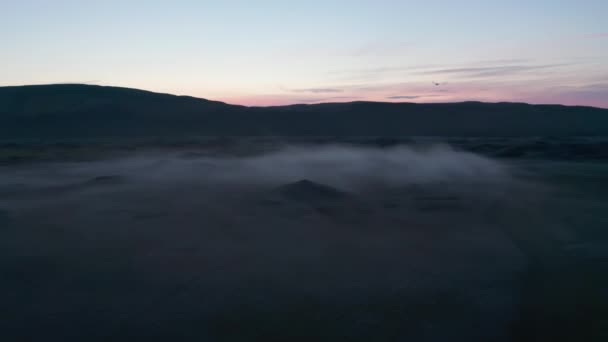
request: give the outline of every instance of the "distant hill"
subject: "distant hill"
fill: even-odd
[[[0,87],[0,140],[37,139],[44,140],[86,138],[137,138],[154,137],[183,138],[193,136],[450,136],[608,136],[608,109],[577,106],[545,105],[532,105],[520,103],[491,103],[471,102],[434,104],[359,102],[267,107],[248,107],[184,96],[177,96],[126,88],[72,84],[52,85]]]

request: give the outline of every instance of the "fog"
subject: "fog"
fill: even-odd
[[[562,246],[572,246],[574,235],[560,215],[573,202],[564,195],[554,204],[555,189],[546,170],[569,170],[565,165],[516,163],[499,161],[442,145],[371,148],[342,145],[291,145],[256,153],[223,153],[202,149],[146,150],[110,158],[87,161],[4,165],[0,170],[0,270],[5,276],[1,287],[7,317],[1,327],[8,340],[16,336],[38,339],[49,334],[67,340],[112,340],[153,339],[227,341],[276,340],[350,340],[515,341],[538,311],[526,311],[521,303],[540,290],[529,276],[531,269],[567,269],[560,260]]]
[[[82,163],[60,163],[25,167],[15,173],[13,168],[1,169],[0,186],[8,187],[16,184],[48,186],[81,182],[104,176],[120,176],[132,183],[196,183],[246,185],[277,185],[306,179],[354,191],[377,186],[392,187],[416,184],[428,184],[446,182],[495,182],[509,178],[508,168],[497,161],[468,152],[454,150],[446,145],[436,145],[416,147],[401,146],[381,149],[340,145],[325,145],[321,146],[287,146],[280,149],[251,156],[210,156],[200,152],[147,152],[122,158]]]

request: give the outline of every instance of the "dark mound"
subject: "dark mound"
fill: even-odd
[[[123,177],[122,177],[118,175],[109,175],[107,176],[99,176],[92,179],[86,182],[87,185],[110,185],[123,183],[124,181]]]
[[[348,193],[342,191],[326,185],[321,184],[308,180],[299,180],[301,181],[280,186],[277,190],[283,197],[292,200],[303,202],[308,202],[312,203],[326,201],[342,200],[350,197]]]

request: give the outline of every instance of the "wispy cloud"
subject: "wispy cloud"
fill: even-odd
[[[416,95],[415,95],[413,96],[391,96],[385,97],[388,99],[416,99],[421,97]]]
[[[436,94],[425,94],[421,95],[405,95],[387,96],[386,99],[393,100],[406,100],[423,99],[425,98],[440,97],[444,95]]]
[[[309,88],[293,89],[282,87],[280,89],[285,90],[290,92],[299,93],[311,93],[315,94],[334,93],[341,93],[345,90],[341,89],[335,88]]]
[[[516,64],[521,66],[524,63],[531,62],[527,59],[496,59],[494,60],[484,60],[463,64],[454,64],[450,65],[432,64],[407,65],[402,65],[384,66],[371,68],[339,70],[329,71],[327,75],[358,74],[378,74],[387,73],[402,72],[438,69],[462,69],[477,68],[474,66],[483,65],[485,66],[490,65],[496,65],[506,67]],[[490,68],[488,67],[478,67],[481,68]]]
[[[373,74],[395,72],[417,70],[435,67],[438,67],[438,65],[416,65],[414,66],[389,66],[360,69],[336,70],[328,72],[329,75],[359,74]]]
[[[535,71],[539,71],[545,69],[557,68],[566,65],[564,64],[548,64],[546,65],[506,65],[482,67],[451,68],[430,70],[415,72],[419,75],[451,75],[465,77],[480,77],[503,76]]]
[[[472,63],[471,64],[479,65],[483,64],[484,65],[492,65],[517,64],[528,63],[532,61],[528,59],[517,58],[513,58],[511,59],[503,59],[483,60]]]
[[[300,94],[287,94],[283,93],[281,94],[254,94],[242,96],[228,97],[217,98],[217,100],[229,103],[246,105],[251,106],[272,106],[281,105],[304,104],[308,104],[332,102],[347,102],[362,99],[362,97],[354,95],[344,96],[324,96],[320,95],[316,96],[307,96]]]
[[[463,64],[441,65],[436,64],[400,66],[386,66],[362,69],[340,70],[330,71],[327,75],[335,77],[339,81],[347,81],[370,82],[382,80],[411,77],[443,75],[459,78],[481,78],[529,73],[535,71],[539,72],[568,65],[569,64],[544,64],[540,65],[530,64],[531,61],[526,59],[500,59],[496,60],[485,60]]]
[[[299,98],[301,99],[296,99],[296,102],[310,104],[316,103],[331,102],[338,102],[351,101],[356,100],[361,98],[357,96],[334,96],[334,97],[312,98],[305,99]]]

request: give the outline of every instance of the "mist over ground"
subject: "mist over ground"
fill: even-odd
[[[8,168],[0,181],[0,185],[31,184],[64,185],[106,176],[117,176],[134,183],[158,183],[192,182],[196,184],[237,185],[276,185],[306,179],[356,190],[366,186],[398,186],[446,182],[487,181],[492,182],[509,177],[506,166],[499,162],[468,152],[455,150],[447,145],[413,146],[401,146],[385,148],[375,148],[347,145],[324,145],[318,146],[288,145],[278,149],[247,156],[221,155],[209,155],[201,151],[169,151],[159,152],[149,151],[113,159],[79,163],[51,163],[30,168],[26,167],[14,173],[12,168]]]
[[[599,336],[604,303],[606,232],[601,228],[607,223],[605,193],[585,180],[591,177],[596,185],[608,175],[605,164],[493,159],[445,145],[401,145],[384,148],[339,144],[287,145],[256,153],[236,154],[201,148],[137,151],[116,157],[74,162],[61,161],[5,164],[0,169],[0,270],[4,275],[0,288],[4,305],[0,334],[7,340],[37,340],[49,335],[64,340],[170,340],[243,341],[299,340],[356,341],[496,341],[563,340]]]

